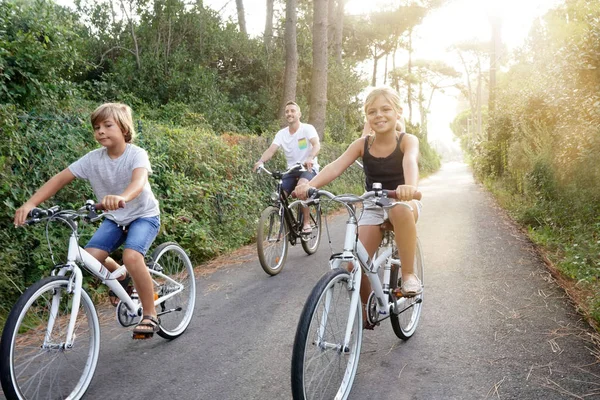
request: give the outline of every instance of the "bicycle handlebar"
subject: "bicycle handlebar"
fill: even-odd
[[[60,206],[57,205],[47,209],[44,209],[36,207],[31,210],[28,214],[29,219],[25,221],[25,225],[31,225],[58,214],[68,214],[74,216],[79,216],[84,215],[84,211],[88,213],[86,217],[87,219],[92,220],[96,216],[95,211],[107,211],[105,207],[100,203],[96,203],[92,200],[87,200],[84,207],[83,207],[78,210],[61,210]],[[118,205],[120,209],[125,207],[125,201],[120,201]],[[93,216],[89,214],[93,212]]]
[[[386,197],[396,199],[396,191],[394,190],[381,189],[367,192],[360,196],[352,195],[345,195],[337,196],[327,191],[323,190],[319,190],[315,188],[310,188],[308,191],[308,196],[311,198],[317,198],[322,195],[324,195],[329,198],[338,200],[349,203],[360,202],[375,197]],[[416,191],[413,195],[413,200],[421,200],[423,194],[419,191]]]
[[[259,174],[262,169],[264,171],[271,176],[275,174],[279,174],[284,175],[292,172],[297,170],[302,172],[306,171],[306,169],[303,164],[299,163],[296,163],[291,167],[287,170],[283,172],[279,172],[279,171],[272,172],[268,170],[264,167],[264,164],[260,164],[257,170],[257,174],[258,172]]]

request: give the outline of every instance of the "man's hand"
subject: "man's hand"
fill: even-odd
[[[417,191],[417,187],[410,185],[399,185],[396,190],[396,199],[400,201],[408,201],[413,200],[414,193]]]
[[[310,172],[312,172],[313,165],[314,165],[313,159],[314,158],[309,156],[304,162],[303,164],[305,165],[306,169]]]
[[[115,195],[108,195],[103,198],[101,203],[106,210],[110,210],[110,211],[119,209],[119,203],[121,202],[125,203],[125,198],[121,196]]]
[[[311,187],[308,183],[304,183],[306,184],[301,184],[295,187],[295,196],[301,200],[306,200],[308,197],[308,192]]]
[[[264,162],[261,160],[260,160],[255,163],[253,168],[253,172],[256,172],[258,168],[262,165],[264,165]]]

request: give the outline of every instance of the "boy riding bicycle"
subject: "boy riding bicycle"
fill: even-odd
[[[14,222],[16,226],[23,225],[29,212],[34,208],[51,197],[76,178],[84,179],[89,181],[96,196],[106,210],[110,211],[84,249],[99,261],[111,272],[116,270],[120,266],[108,255],[124,243],[123,262],[128,272],[118,279],[125,288],[132,277],[144,311],[143,317],[133,331],[133,337],[143,339],[152,337],[159,329],[159,322],[155,310],[153,284],[145,263],[144,256],[157,235],[160,227],[159,206],[148,182],[148,174],[152,172],[146,151],[132,144],[135,135],[131,107],[117,103],[107,103],[98,107],[90,116],[95,138],[102,147],[88,153],[51,178],[26,202],[15,213]]]

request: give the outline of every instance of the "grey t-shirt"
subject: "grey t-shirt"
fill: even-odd
[[[78,178],[88,180],[99,202],[107,195],[121,195],[131,182],[133,170],[137,168],[146,168],[150,175],[152,172],[148,156],[146,151],[132,144],[127,144],[125,151],[118,159],[112,159],[108,156],[107,151],[104,147],[91,151],[69,166],[69,170]],[[125,226],[139,218],[156,216],[160,214],[158,203],[147,181],[142,191],[137,197],[126,204],[125,208],[111,211],[112,215],[106,217],[121,225]]]

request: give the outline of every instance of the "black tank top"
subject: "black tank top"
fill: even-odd
[[[372,190],[372,184],[376,182],[381,183],[383,189],[394,190],[400,185],[404,185],[405,182],[402,163],[403,159],[403,154],[400,148],[400,143],[405,133],[401,133],[397,139],[397,143],[396,147],[392,153],[386,157],[381,158],[372,156],[369,152],[369,137],[365,138],[363,157],[363,166],[365,174],[365,187],[367,191]]]

